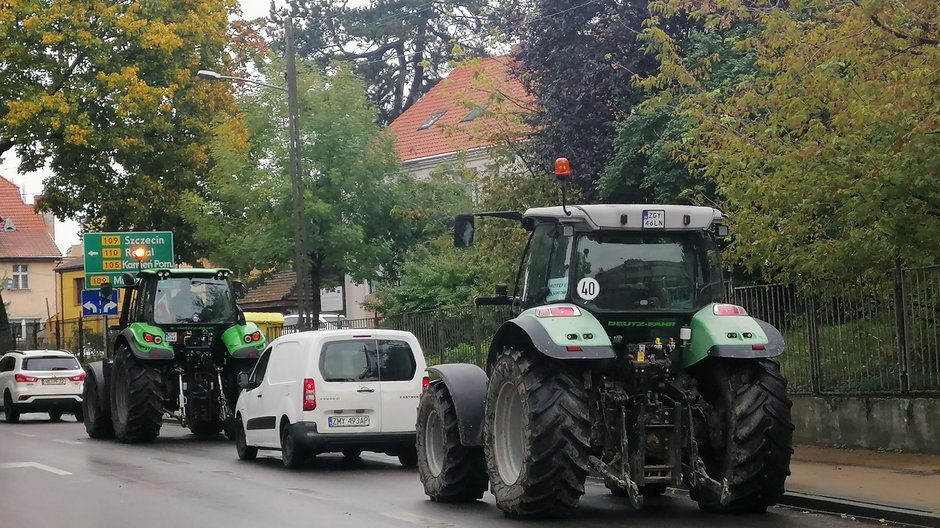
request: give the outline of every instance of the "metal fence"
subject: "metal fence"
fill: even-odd
[[[940,393],[940,266],[912,269],[897,269],[879,281],[862,283],[820,282],[798,286],[778,284],[740,287],[732,289],[732,301],[745,307],[751,315],[767,321],[782,331],[787,344],[786,351],[780,358],[783,371],[790,381],[790,390],[797,393],[898,395],[933,394]]]
[[[19,350],[30,350],[55,349],[64,350],[74,353],[82,362],[97,360],[104,356],[105,344],[103,332],[103,322],[101,318],[74,318],[60,321],[53,319],[43,322],[27,322],[24,331],[22,323],[11,323],[11,327],[15,340],[15,347]]]

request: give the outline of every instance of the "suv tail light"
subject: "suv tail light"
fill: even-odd
[[[38,378],[17,373],[14,376],[15,382],[24,383],[33,383],[38,381]]]
[[[720,316],[733,315],[748,316],[747,311],[743,307],[735,305],[729,304],[716,304],[713,309],[714,310],[714,314]]]
[[[426,390],[430,385],[430,380],[428,376],[424,376],[422,380],[422,390]]]
[[[79,374],[71,377],[68,380],[76,382],[80,381],[84,381],[86,377],[86,374],[87,373],[83,372]]]
[[[304,380],[303,403],[303,411],[311,411],[316,409],[316,398],[315,383],[313,379],[308,378]]]

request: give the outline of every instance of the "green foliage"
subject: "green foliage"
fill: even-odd
[[[198,68],[237,67],[230,45],[228,16],[236,7],[236,0],[149,0],[145,2],[96,2],[17,0],[0,4],[0,153],[15,148],[21,161],[20,170],[27,173],[46,165],[54,173],[47,179],[40,207],[63,217],[75,218],[92,230],[174,230],[177,256],[187,261],[198,255],[189,227],[181,221],[180,194],[196,188],[208,171],[211,122],[214,112],[230,108],[233,100],[224,83],[207,83],[194,78]]]
[[[940,15],[933,0],[914,0],[902,3],[863,0],[857,3],[805,0],[784,9],[761,9],[764,3],[728,2],[718,11],[707,1],[693,12],[715,31],[738,21],[756,21],[763,27],[751,37],[730,37],[730,50],[753,53],[757,69],[711,87],[707,82],[720,57],[711,57],[693,66],[685,62],[684,49],[658,29],[664,20],[651,19],[643,38],[661,63],[660,73],[642,81],[646,87],[666,90],[655,97],[657,102],[677,106],[679,115],[693,123],[684,141],[689,166],[717,183],[726,211],[732,215],[733,259],[772,278],[852,278],[882,272],[898,260],[909,266],[934,263],[940,255],[940,142],[940,99],[935,88],[940,81]],[[668,14],[681,8],[680,2],[654,2],[656,12]]]
[[[2,288],[0,288],[0,351],[4,351],[14,350],[16,347],[15,338],[11,328],[6,309],[6,305],[3,300],[2,295]]]
[[[359,280],[374,278],[381,265],[389,259],[393,249],[389,240],[393,227],[388,214],[392,206],[398,163],[389,135],[375,124],[376,111],[366,98],[360,80],[346,68],[336,68],[329,75],[299,64],[300,150],[304,184],[305,226],[310,244],[314,287],[335,285],[347,273]],[[292,220],[292,193],[287,142],[286,99],[281,91],[266,90],[247,93],[240,103],[241,111],[218,123],[212,149],[215,164],[202,194],[186,194],[186,219],[195,226],[199,241],[212,249],[213,259],[245,275],[252,270],[290,269],[294,252]],[[281,76],[281,70],[271,66],[263,72],[272,84]]]

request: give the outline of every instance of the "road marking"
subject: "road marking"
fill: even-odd
[[[163,457],[153,457],[153,460],[160,461],[166,463],[180,465],[185,465],[189,463],[181,460],[171,458]]]
[[[39,436],[37,435],[19,432],[14,432],[14,434],[19,436],[31,438],[36,438]]]
[[[290,492],[307,496],[321,500],[330,501],[335,501],[337,498],[314,490],[298,488],[287,488]]]
[[[248,478],[244,475],[230,471],[220,470],[216,470],[211,473],[232,477],[239,480],[244,480]]]
[[[457,525],[444,521],[412,514],[405,512],[387,513],[381,513],[385,516],[427,528],[459,528]]]
[[[74,440],[55,439],[52,441],[64,444],[73,445],[83,445],[83,442]]]
[[[33,468],[38,469],[62,476],[70,475],[73,473],[60,469],[35,462],[14,462],[12,463],[0,463],[0,469],[27,468]]]

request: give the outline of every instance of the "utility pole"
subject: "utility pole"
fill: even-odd
[[[304,221],[304,184],[301,170],[299,150],[300,146],[298,95],[297,90],[297,77],[293,20],[293,13],[288,13],[285,22],[286,71],[286,84],[288,100],[288,119],[290,131],[290,169],[292,181],[293,195],[292,213],[293,219],[295,251],[294,266],[296,276],[295,291],[297,299],[298,325],[301,330],[308,330],[314,328],[311,321],[313,296],[319,292],[311,292],[308,239]]]

